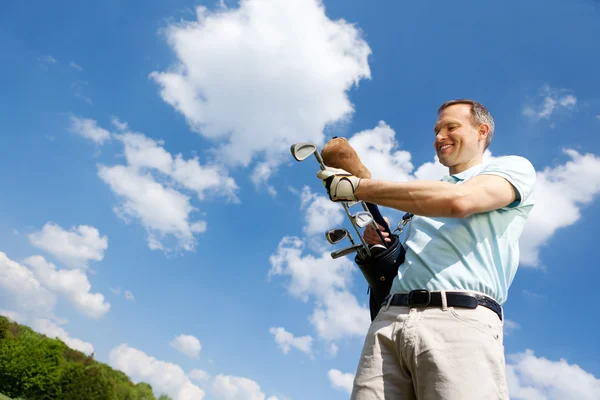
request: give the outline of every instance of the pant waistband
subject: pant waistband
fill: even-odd
[[[386,297],[382,306],[397,306],[420,307],[442,307],[442,295],[440,291],[430,291],[423,289],[418,289],[407,293],[392,293]],[[502,321],[503,319],[503,311],[501,305],[490,297],[485,295],[476,293],[451,291],[452,292],[445,292],[447,302],[446,305],[450,307],[458,307],[474,309],[479,306],[483,306],[495,312]]]

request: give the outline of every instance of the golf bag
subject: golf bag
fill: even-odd
[[[390,235],[392,241],[388,248],[365,259],[356,256],[354,261],[359,267],[369,286],[369,301],[371,320],[372,322],[377,315],[383,302],[389,293],[394,279],[397,275],[399,266],[404,262],[405,250],[401,243],[399,235]]]

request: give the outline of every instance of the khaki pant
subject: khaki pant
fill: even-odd
[[[481,306],[471,309],[447,307],[415,308],[392,306],[388,308],[384,306],[372,324],[367,334],[355,378],[351,399],[358,400],[392,399],[397,400],[476,400],[509,399],[506,380],[503,340],[503,323],[493,311]]]

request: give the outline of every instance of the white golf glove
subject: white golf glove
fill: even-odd
[[[327,167],[326,169],[318,172],[317,177],[322,180],[331,200],[335,202],[348,201],[358,201],[354,193],[359,186],[361,178],[359,178],[342,169]]]

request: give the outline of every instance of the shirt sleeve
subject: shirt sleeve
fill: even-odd
[[[506,156],[496,158],[489,162],[479,174],[488,174],[500,176],[508,180],[515,189],[517,193],[517,197],[514,202],[508,205],[507,208],[514,208],[520,206],[533,205],[533,192],[536,180],[536,173],[535,169],[529,160],[520,156]]]

